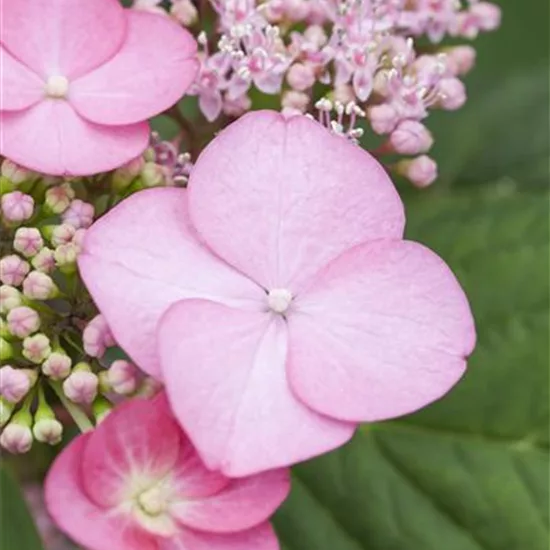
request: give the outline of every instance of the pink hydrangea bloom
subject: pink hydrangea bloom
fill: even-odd
[[[274,550],[279,548],[276,538],[267,520],[286,497],[289,490],[289,478],[286,470],[277,470],[243,479],[231,480],[218,473],[207,470],[170,413],[165,397],[161,394],[152,400],[137,399],[125,403],[109,415],[95,431],[80,436],[65,449],[50,470],[46,483],[46,504],[51,515],[60,528],[80,544],[91,550]]]
[[[69,2],[65,0],[3,0],[1,11],[3,26],[0,50],[2,101],[0,116],[2,131],[0,153],[20,164],[44,173],[84,175],[110,170],[137,156],[148,146],[149,136],[148,118],[164,110],[177,101],[194,79],[198,66],[195,56],[196,44],[189,33],[167,18],[154,14],[123,9],[117,0],[88,0],[84,2]]]
[[[224,130],[201,154],[191,175],[188,189],[155,189],[133,195],[89,228],[78,264],[86,284],[118,342],[143,370],[164,380],[174,412],[208,466],[235,477],[300,461],[340,446],[351,437],[358,422],[379,420],[409,413],[441,397],[462,377],[476,338],[468,301],[451,271],[439,257],[420,244],[403,240],[405,218],[401,201],[385,171],[371,155],[304,116],[286,117],[267,111],[248,114]]]

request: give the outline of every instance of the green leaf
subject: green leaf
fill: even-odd
[[[43,547],[38,533],[18,485],[12,476],[5,467],[0,467],[0,550],[42,550]]]
[[[421,193],[410,202],[408,237],[429,244],[452,266],[469,294],[478,326],[478,345],[464,380],[446,398],[412,416],[362,428],[350,445],[295,469],[292,495],[276,517],[276,526],[285,550],[547,550],[549,538],[548,511],[548,403],[548,293],[548,195],[518,191],[514,185],[489,185],[474,191]]]

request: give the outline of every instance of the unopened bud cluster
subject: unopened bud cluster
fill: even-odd
[[[105,353],[116,344],[103,317],[98,315],[79,278],[76,260],[82,248],[87,229],[108,200],[113,204],[132,191],[153,185],[172,185],[185,182],[191,166],[188,157],[178,155],[174,145],[155,137],[146,155],[106,176],[106,185],[98,186],[96,181],[74,181],[40,175],[20,167],[6,159],[1,161],[0,194],[1,217],[0,268],[0,445],[12,453],[26,453],[36,441],[53,445],[59,443],[63,434],[60,411],[64,405],[77,421],[99,421],[110,411],[113,395],[128,396],[156,391],[156,385],[141,375],[132,363],[124,359],[110,359]],[[161,175],[153,182],[155,170]]]

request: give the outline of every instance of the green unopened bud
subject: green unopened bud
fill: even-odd
[[[54,257],[57,265],[63,273],[68,274],[74,273],[76,270],[76,261],[79,250],[77,245],[72,242],[70,243],[61,245],[57,247],[54,253]]]
[[[63,432],[63,426],[55,417],[55,415],[52,409],[46,401],[43,389],[41,386],[39,392],[38,407],[35,413],[34,419],[33,432],[34,436],[38,441],[52,445],[58,444],[61,441]]]
[[[162,186],[165,181],[165,175],[163,167],[153,162],[146,162],[141,173],[141,179],[144,185],[149,188],[154,187]]]
[[[4,399],[5,398],[0,397],[0,428],[6,425],[10,419],[12,414],[15,407],[15,403],[11,403]]]
[[[112,182],[113,188],[116,192],[120,192],[129,187],[142,171],[145,164],[143,157],[138,157],[118,169],[113,173]]]
[[[0,359],[1,361],[5,361],[13,357],[13,353],[14,351],[13,347],[8,341],[1,337],[0,338]]]
[[[113,409],[113,405],[105,398],[99,395],[93,402],[92,407],[93,414],[97,424],[100,424],[108,415]]]

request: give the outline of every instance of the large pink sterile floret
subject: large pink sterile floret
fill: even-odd
[[[174,420],[164,394],[150,400],[138,399],[127,402],[111,413],[95,431],[80,436],[69,445],[55,462],[46,479],[46,502],[48,510],[59,527],[81,545],[91,550],[278,550],[279,546],[275,535],[267,520],[289,493],[289,476],[287,470],[276,470],[233,481],[219,473],[207,470],[189,441]]]
[[[358,422],[379,420],[409,413],[443,396],[462,376],[475,341],[474,325],[467,299],[451,271],[440,258],[420,244],[403,240],[404,216],[401,200],[385,171],[371,155],[304,116],[289,118],[267,111],[248,114],[222,132],[202,153],[191,175],[188,189],[157,189],[135,194],[88,229],[79,265],[86,283],[118,342],[145,371],[164,380],[173,410],[208,466],[235,477],[307,459],[343,444],[351,437]]]
[[[4,0],[1,4],[2,31],[0,47],[0,87],[2,91],[0,105],[0,153],[21,165],[48,174],[88,175],[112,169],[139,155],[148,146],[149,128],[146,120],[169,107],[181,97],[193,80],[198,69],[195,41],[189,33],[167,18],[154,14],[123,9],[118,0]]]

